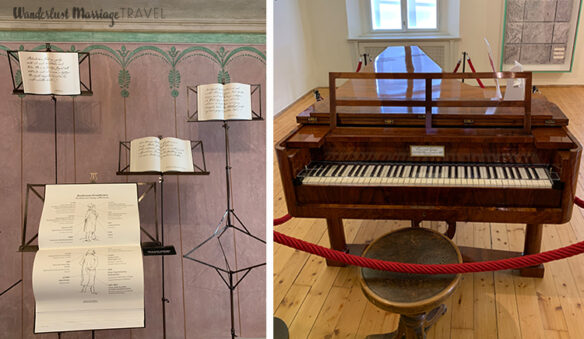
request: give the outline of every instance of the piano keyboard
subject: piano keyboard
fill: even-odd
[[[503,187],[524,188],[551,188],[553,184],[552,175],[544,165],[486,164],[466,164],[462,163],[446,164],[411,163],[364,163],[348,162],[344,163],[332,162],[314,162],[298,174],[298,178],[303,185],[379,186],[444,186],[467,187],[492,187],[499,188]]]

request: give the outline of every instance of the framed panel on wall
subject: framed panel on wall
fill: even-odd
[[[526,71],[570,72],[574,58],[575,44],[582,0],[506,0],[501,61],[501,70],[508,70],[513,66],[515,61],[521,63]]]

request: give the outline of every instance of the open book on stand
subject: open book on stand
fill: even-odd
[[[209,84],[197,86],[198,98],[197,96],[198,118],[199,121],[214,120],[252,120],[251,97],[250,84],[230,83],[225,85],[221,84]]]
[[[157,137],[146,137],[132,140],[130,144],[130,172],[158,172],[162,173],[173,172],[194,172],[194,167],[190,141],[171,137],[160,139]]]

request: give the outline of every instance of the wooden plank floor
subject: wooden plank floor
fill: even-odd
[[[575,338],[584,338],[584,255],[544,265],[547,271],[543,279],[519,277],[515,272],[478,273],[464,275],[459,288],[447,302],[448,312],[429,332],[428,338]],[[365,299],[358,285],[356,268],[327,267],[323,259],[276,244],[274,248],[274,313],[290,327],[290,338],[362,338],[369,334],[388,332],[396,329],[398,316],[377,309]],[[455,240],[456,244],[498,249],[522,250],[524,230],[523,225],[487,223],[459,223]],[[541,92],[551,101],[556,102],[570,119],[570,130],[579,140],[584,141],[584,87],[542,87]],[[584,240],[584,216],[581,208],[574,208],[573,218],[568,224],[544,226],[543,251]],[[345,226],[347,242],[367,242],[393,229],[408,225],[398,221],[350,220]],[[277,228],[280,232],[328,247],[325,221],[321,219],[294,219]],[[274,138],[277,142],[296,125],[295,116],[313,102],[313,96],[309,95],[296,102],[274,120]],[[276,159],[274,165],[274,216],[279,217],[287,213]],[[425,222],[423,226],[444,231],[446,226],[438,222]],[[578,195],[583,197],[584,171],[580,170]],[[321,89],[321,94],[326,97],[329,91]]]

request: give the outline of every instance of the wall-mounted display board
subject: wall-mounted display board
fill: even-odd
[[[157,1],[143,0],[122,1],[112,0],[91,1],[77,0],[25,0],[17,2],[1,2],[0,7],[0,29],[50,30],[113,31],[200,32],[265,32],[266,5],[264,0],[215,0],[211,2],[204,0],[161,0]]]
[[[566,72],[571,71],[572,62],[574,58],[575,40],[581,8],[581,0],[547,0],[543,1],[523,0],[506,0],[502,53],[501,60],[502,70],[507,70],[514,65],[515,60],[523,64],[526,71],[547,71]]]

